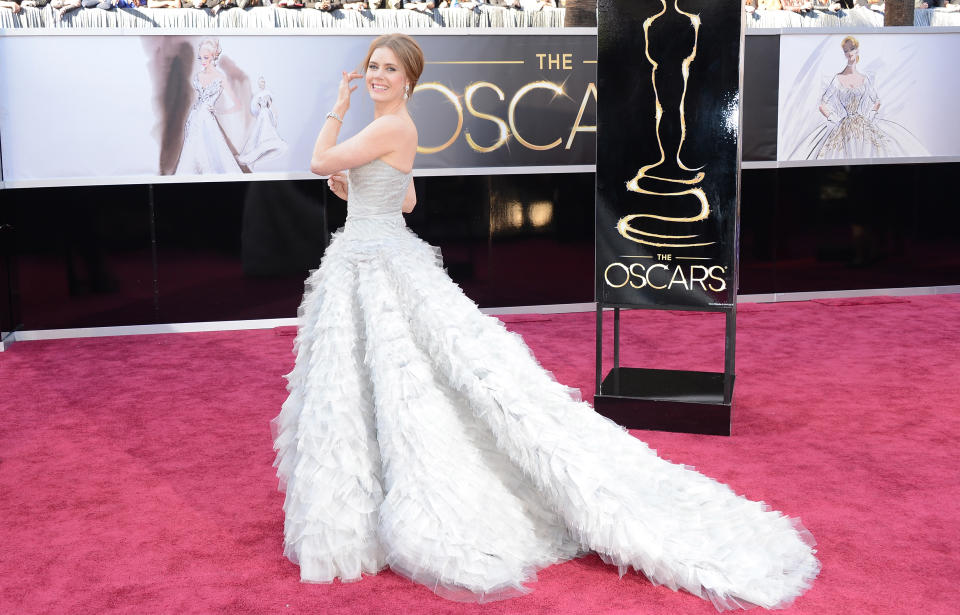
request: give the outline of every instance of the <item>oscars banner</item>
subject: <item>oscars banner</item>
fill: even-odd
[[[129,183],[259,180],[307,178],[314,141],[334,101],[342,71],[358,71],[374,35],[367,33],[336,34],[275,31],[256,34],[212,31],[134,33],[94,31],[70,36],[47,32],[0,32],[0,136],[4,187]],[[596,123],[596,38],[589,32],[544,34],[519,30],[515,33],[427,34],[417,35],[428,62],[408,106],[418,128],[420,146],[415,166],[419,174],[593,171]],[[354,96],[341,133],[342,140],[356,133],[372,119],[372,105],[362,86]],[[89,61],[36,62],[39,57],[72,58],[109,58],[109,62]]]
[[[723,310],[734,306],[737,283],[740,104],[740,56],[743,12],[740,3],[711,0],[600,0],[598,7],[598,107],[596,229],[596,300],[603,305],[692,308]]]

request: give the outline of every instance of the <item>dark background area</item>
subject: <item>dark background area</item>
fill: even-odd
[[[0,274],[6,291],[0,302],[2,329],[37,329],[287,317],[295,316],[307,272],[318,264],[330,232],[343,225],[346,203],[328,194],[322,180],[156,185],[136,186],[4,190],[0,194]],[[740,292],[744,294],[960,284],[960,219],[953,185],[960,163],[743,170]],[[593,300],[593,174],[557,174],[416,178],[420,202],[407,224],[423,238],[441,248],[450,276],[482,307],[588,302]]]

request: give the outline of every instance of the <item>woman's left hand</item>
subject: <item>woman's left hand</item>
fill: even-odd
[[[353,80],[362,78],[360,74],[352,71],[348,73],[344,70],[338,89],[338,97],[333,110],[342,117],[350,107],[350,95],[357,89],[357,85],[350,85]]]
[[[330,189],[335,195],[344,200],[347,200],[348,196],[348,185],[346,175],[342,172],[338,172],[329,176],[327,183]]]

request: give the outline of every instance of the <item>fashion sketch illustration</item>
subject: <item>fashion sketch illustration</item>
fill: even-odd
[[[911,132],[900,123],[884,118],[883,102],[879,94],[875,75],[858,71],[860,59],[860,43],[854,36],[846,36],[840,44],[847,65],[832,77],[818,100],[817,111],[822,117],[819,125],[797,144],[788,158],[792,160],[825,160],[928,156],[927,150]]]
[[[219,114],[237,113],[241,109],[224,72],[217,67],[221,49],[218,39],[205,39],[199,44],[197,59],[201,67],[193,76],[191,84],[196,96],[184,126],[184,140],[175,174],[242,173],[233,148],[222,126]],[[231,105],[223,112],[218,111],[218,103],[225,91]]]
[[[258,90],[251,99],[250,106],[250,112],[255,118],[242,151],[238,157],[238,161],[252,169],[255,163],[279,157],[287,152],[287,144],[280,136],[277,131],[278,123],[278,116],[273,107],[273,95],[266,87],[265,77],[261,76],[258,81]]]

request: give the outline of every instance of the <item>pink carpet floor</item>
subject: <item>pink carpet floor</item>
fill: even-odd
[[[158,613],[473,614],[708,614],[715,609],[696,597],[655,586],[634,573],[622,578],[593,555],[546,569],[527,597],[482,605],[451,603],[388,571],[353,584],[313,585],[299,583],[297,568],[282,557],[282,494],[276,490],[268,423],[285,399],[283,375],[292,365],[290,329],[157,335],[15,343],[0,359],[0,614]],[[743,305],[738,319],[737,379],[732,438],[634,431],[668,459],[694,466],[749,497],[800,518],[817,539],[823,570],[811,590],[785,612],[799,614],[943,614],[959,612],[956,585],[960,576],[960,540],[957,438],[960,433],[960,295]],[[712,314],[633,312],[624,315],[623,365],[718,371],[722,352],[722,318]],[[543,365],[593,399],[594,314],[504,317],[509,327],[523,335]]]

